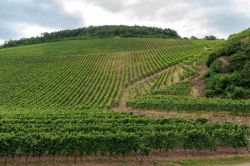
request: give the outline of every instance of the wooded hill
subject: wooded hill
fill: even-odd
[[[19,46],[24,45],[36,44],[41,43],[45,43],[63,40],[72,39],[81,39],[98,38],[119,37],[134,37],[155,38],[180,38],[180,37],[176,31],[168,28],[164,29],[155,27],[137,26],[114,25],[106,25],[104,26],[92,26],[86,27],[70,30],[65,30],[49,33],[42,33],[41,36],[28,38],[23,38],[19,40],[10,40],[4,43],[3,47],[2,48]]]

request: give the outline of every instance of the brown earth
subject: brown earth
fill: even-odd
[[[66,157],[56,156],[53,161],[52,157],[42,156],[40,160],[36,157],[31,157],[26,161],[25,157],[16,157],[15,160],[9,159],[7,161],[7,165],[5,162],[5,158],[0,158],[0,165],[15,166],[20,166],[24,165],[29,166],[40,166],[38,165],[47,166],[51,165],[56,166],[100,166],[98,165],[107,166],[128,166],[126,165],[133,166],[139,165],[148,166],[157,166],[162,164],[157,164],[153,161],[175,160],[198,159],[202,157],[210,158],[217,157],[232,157],[236,155],[239,156],[245,156],[250,157],[250,155],[245,148],[241,148],[236,150],[232,148],[228,147],[219,147],[216,152],[207,151],[203,151],[199,152],[195,150],[189,150],[185,151],[181,149],[176,150],[167,152],[163,151],[152,151],[148,157],[141,158],[140,154],[131,154],[124,157],[120,156],[114,157],[97,155],[97,156],[82,157],[82,161],[79,156],[75,159],[74,157],[70,157],[67,159]]]
[[[220,57],[219,58],[220,62],[221,61],[223,65],[225,65],[229,64],[229,57],[227,56],[222,56]]]
[[[207,66],[205,65],[201,65],[199,68],[199,74],[198,76],[194,76],[188,79],[193,85],[193,94],[191,94],[197,97],[199,97],[204,96],[204,92],[206,88],[206,83],[204,78],[204,74],[205,74],[207,70]]]
[[[176,68],[174,67],[171,67],[164,69],[149,76],[141,79],[136,82],[133,83],[129,85],[129,87],[125,87],[122,94],[121,93],[121,97],[119,105],[113,108],[112,110],[117,111],[121,110],[125,110],[127,109],[126,105],[126,101],[128,94],[128,88],[131,87],[132,87],[137,83],[141,83],[149,80],[158,76],[159,76],[164,73],[173,68]]]

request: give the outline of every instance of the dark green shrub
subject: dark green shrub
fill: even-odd
[[[230,56],[231,55],[242,49],[242,45],[241,47],[242,44],[241,41],[235,41],[231,42],[227,47],[226,46],[224,50],[226,55]]]
[[[234,71],[238,71],[242,70],[242,67],[243,69],[245,62],[246,64],[247,56],[243,51],[239,51],[230,56],[229,60],[230,66],[229,64],[229,68],[232,72]]]
[[[211,89],[207,89],[205,92],[205,96],[208,97],[213,97],[217,95],[216,91]]]
[[[248,61],[244,66],[240,73],[241,77],[240,82],[241,80],[241,84],[242,86],[250,88],[250,61]]]
[[[235,99],[246,98],[247,96],[247,94],[244,88],[233,85],[228,86],[225,90],[225,93],[227,97]]]
[[[209,68],[211,72],[214,72],[219,73],[221,71],[222,67],[222,62],[217,59],[210,65],[210,68]]]
[[[197,118],[195,121],[195,123],[200,124],[204,124],[208,122],[208,119],[206,118]]]

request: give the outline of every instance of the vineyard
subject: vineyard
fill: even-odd
[[[167,69],[181,62],[200,57],[204,54],[204,44],[212,48],[218,41],[199,41],[177,40],[153,39],[137,39],[130,38],[124,39],[117,39],[104,39],[82,40],[65,41],[46,44],[9,48],[0,50],[0,105],[7,107],[14,106],[32,108],[60,108],[79,109],[96,107],[97,108],[109,108],[113,106],[118,105],[124,88],[130,87],[140,80]],[[193,72],[193,70],[183,63],[178,66],[177,72],[182,73],[182,77]],[[156,83],[151,86],[159,87],[161,82],[166,83],[167,77],[171,70],[161,75]],[[149,86],[146,82],[143,86]],[[175,69],[172,73],[177,73]]]
[[[137,83],[129,89],[129,94],[125,105],[132,108],[156,109],[165,111],[170,110],[206,111],[226,111],[236,113],[242,113],[247,114],[250,112],[249,87],[249,43],[249,29],[247,29],[226,42],[223,46],[223,44],[208,56],[198,56],[183,61],[171,67],[165,72],[160,75],[141,82]],[[210,69],[202,76],[199,72],[203,71],[198,66],[203,63],[204,69],[210,65]],[[192,84],[199,84],[200,92]],[[196,80],[189,77],[197,77]],[[200,91],[203,89],[204,96]],[[206,87],[207,85],[207,89],[205,92]]]
[[[148,78],[135,83],[136,84],[130,85],[128,90],[129,94],[127,98],[127,100],[133,99],[135,98],[154,93],[157,93],[157,91],[165,91],[165,90],[170,88],[176,84],[184,81],[188,78],[192,76],[199,75],[199,66],[206,58],[205,54],[201,56],[197,56],[194,58],[190,58],[179,63],[178,64],[166,69],[158,74]],[[191,83],[187,88],[192,88],[192,87]],[[190,83],[185,83],[188,84]]]
[[[89,156],[127,156],[131,155],[142,158],[153,152],[177,151],[181,149],[186,153],[193,150],[199,152],[215,152],[220,148],[233,148],[248,151],[248,145],[249,129],[247,125],[228,122],[211,122],[204,118],[193,119],[173,118],[155,118],[128,113],[114,112],[118,109],[142,108],[166,110],[215,111],[233,111],[250,112],[250,100],[236,100],[198,97],[192,94],[193,86],[189,79],[200,75],[199,71],[201,66],[207,61],[207,53],[214,49],[222,41],[188,40],[180,39],[126,38],[107,38],[105,39],[72,40],[43,44],[31,45],[0,49],[0,159],[6,161],[22,156],[29,160],[29,158],[47,156],[52,158],[61,157],[73,157],[77,160]]]
[[[191,82],[186,79],[188,76],[197,74],[195,69],[189,67],[187,68],[189,72],[182,70],[181,75],[178,68],[178,67],[183,66],[182,64],[177,66],[177,69],[169,69],[172,71],[177,72],[177,79],[173,81],[174,74],[168,74],[171,72],[167,72],[154,79],[151,79],[151,84],[145,94],[140,93],[145,91],[137,83],[130,92],[130,94],[126,102],[126,107],[136,108],[153,109],[166,111],[169,110],[206,111],[228,111],[234,113],[249,113],[250,109],[250,99],[241,100],[214,98],[198,97],[193,94],[193,86]],[[145,81],[140,84],[143,85],[149,81]],[[138,95],[131,96],[131,92]]]
[[[153,109],[170,110],[179,110],[200,111],[224,111],[249,113],[250,109],[250,101],[248,100],[238,100],[228,99],[212,98],[208,98],[202,97],[198,98],[190,96],[175,96],[171,95],[167,96],[161,95],[149,95],[140,98],[134,99],[127,101],[127,106],[133,107],[136,108],[149,108]]]
[[[82,157],[96,154],[109,155],[120,155],[124,156],[132,153],[138,156],[148,156],[152,150],[165,151],[178,149],[203,151],[207,150],[212,151],[216,151],[217,147],[222,146],[237,148],[247,148],[248,142],[247,138],[248,134],[248,127],[244,125],[240,125],[233,123],[213,123],[209,122],[205,119],[187,120],[178,118],[170,119],[156,119],[143,116],[139,116],[127,113],[121,113],[107,112],[95,110],[90,111],[60,110],[39,110],[24,109],[20,110],[10,109],[3,109],[0,114],[1,118],[0,124],[0,155],[7,161],[11,156],[14,160],[15,156],[25,155],[27,159],[32,156],[40,157],[44,155],[49,155],[52,157],[60,155],[65,156],[73,156],[77,159]]]

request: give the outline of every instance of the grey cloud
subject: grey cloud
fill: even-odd
[[[217,33],[223,34],[227,36],[227,35],[238,32],[249,27],[250,25],[250,17],[248,14],[247,16],[247,11],[241,10],[242,11],[237,11],[234,6],[232,2],[232,0],[219,0],[221,1],[215,0],[208,0],[204,1],[198,0],[186,0],[193,5],[194,9],[198,9],[201,7],[203,11],[204,15],[203,17],[207,27],[210,29],[214,29]]]
[[[211,26],[218,30],[218,31],[222,33],[226,33],[231,34],[229,33],[234,33],[247,28],[250,27],[250,17],[244,14],[245,13],[235,12],[231,10],[220,10],[222,11],[218,11],[211,13],[213,14],[208,15],[208,19],[209,18],[207,23]]]
[[[17,38],[21,37],[18,33],[12,26],[8,25],[9,24],[5,22],[3,23],[0,18],[0,38],[5,40]]]
[[[159,11],[163,10],[166,6],[166,4],[167,2],[163,0],[159,0],[156,2],[153,0],[147,0],[143,1],[140,1],[135,4],[134,5],[129,7],[129,10],[131,14],[133,14],[134,17],[142,18],[146,19],[151,20],[155,19]],[[168,2],[168,7],[169,7],[173,4],[170,2]]]
[[[118,12],[126,8],[126,6],[123,0],[118,1],[120,0],[83,0],[84,2],[91,3],[95,5],[103,8],[111,12]]]
[[[205,30],[204,32],[212,33],[214,32],[223,33],[227,35],[234,33],[250,26],[250,16],[246,14],[246,11],[236,11],[232,3],[233,0],[178,0],[180,1],[172,0],[136,0],[135,3],[130,4],[123,0],[78,0],[80,1],[100,7],[114,14],[121,14],[128,19],[137,20],[139,25],[141,21],[155,22],[154,21],[160,22],[166,25],[174,24],[180,27],[178,28],[184,28],[184,32],[192,32],[190,27],[196,27],[196,31],[201,30]],[[83,19],[79,16],[70,14],[64,10],[61,4],[61,0],[0,0],[0,38],[8,39],[10,38],[19,37],[18,31],[20,31],[14,27],[19,23],[27,23],[55,29],[62,29],[73,28],[83,26]],[[184,25],[179,26],[181,21]]]
[[[185,17],[182,13],[182,2],[180,1],[177,2],[173,0],[139,0],[137,1],[133,5],[129,5],[121,7],[121,12],[125,13],[129,15],[129,17],[136,18],[142,20],[153,21],[159,19],[163,19],[168,18],[174,20],[177,15],[184,18]]]
[[[194,9],[190,6],[190,2],[188,3],[184,0],[177,1],[175,0],[137,0],[135,3],[131,4],[127,4],[120,0],[112,0],[108,1],[104,0],[84,0],[85,2],[95,4],[110,12],[117,13],[121,12],[125,15],[130,18],[147,21],[163,20],[167,21],[176,22],[186,19],[189,17],[191,17],[187,19],[192,19],[192,15],[194,14]]]
[[[94,0],[95,3],[107,10],[113,12],[123,12],[129,15],[129,17],[138,19],[139,20],[153,21],[155,20],[162,21],[167,24],[169,23],[173,24],[182,21],[188,22],[202,26],[201,29],[206,29],[212,33],[220,33],[226,35],[237,32],[241,30],[250,26],[250,19],[246,12],[246,11],[237,12],[233,5],[232,0],[205,0],[207,1],[199,0],[182,0],[178,1],[174,0],[138,0],[135,4],[127,6],[114,0],[112,1]],[[191,26],[190,24],[186,26]],[[115,1],[116,3],[112,2]]]
[[[207,7],[221,7],[230,5],[230,0],[187,0],[185,1],[194,5],[202,6]]]
[[[65,11],[59,1],[55,0],[17,0],[19,1],[13,0],[1,0],[0,3],[0,38],[8,39],[6,35],[12,38],[13,36],[17,37],[16,33],[18,33],[19,29],[15,29],[15,25],[22,23],[29,24],[58,29],[72,28],[77,27],[82,25],[82,19],[78,16],[72,15]],[[13,25],[11,27],[7,25]]]

